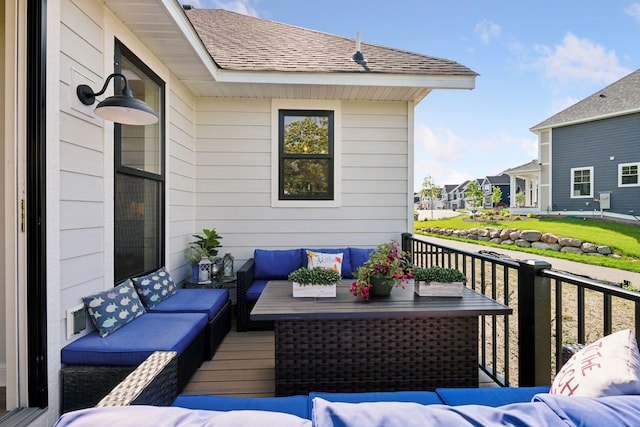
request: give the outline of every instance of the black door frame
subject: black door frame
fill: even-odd
[[[47,0],[29,0],[27,4],[27,52],[26,135],[26,230],[27,236],[26,249],[27,312],[28,374],[28,406],[44,408],[48,405],[48,400],[46,296],[47,275],[46,263],[46,50],[47,24],[46,20]]]

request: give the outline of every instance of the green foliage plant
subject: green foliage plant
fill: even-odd
[[[288,279],[301,285],[331,285],[339,283],[341,280],[341,274],[335,270],[318,267],[310,268],[302,267],[289,274]]]
[[[185,257],[192,265],[197,263],[204,257],[209,258],[209,255],[207,251],[199,246],[193,245],[186,249],[185,253]]]
[[[217,248],[222,246],[220,242],[221,236],[217,233],[215,229],[203,229],[202,234],[194,234],[193,237],[197,239],[191,244],[197,246],[203,249],[207,252],[208,256],[213,257],[217,256],[218,252]]]
[[[414,281],[435,282],[446,283],[461,282],[465,283],[467,279],[465,275],[458,270],[453,268],[447,268],[435,266],[436,267],[424,268],[416,268],[414,271]]]

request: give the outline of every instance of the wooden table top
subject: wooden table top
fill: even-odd
[[[465,287],[462,297],[420,297],[415,294],[413,282],[405,284],[405,288],[394,288],[389,297],[373,297],[368,301],[361,297],[355,297],[348,291],[353,280],[344,280],[337,287],[337,296],[325,298],[293,298],[292,293],[292,282],[284,280],[269,282],[251,312],[251,320],[342,319],[391,318],[448,317],[459,317],[497,314],[501,315],[512,314],[512,308]]]

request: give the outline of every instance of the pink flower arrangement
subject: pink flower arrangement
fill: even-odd
[[[381,244],[371,253],[369,258],[358,270],[354,275],[356,279],[352,284],[350,288],[351,293],[356,296],[361,296],[369,300],[372,278],[384,279],[397,287],[406,283],[413,277],[413,270],[410,254],[402,250],[398,241],[393,241]]]

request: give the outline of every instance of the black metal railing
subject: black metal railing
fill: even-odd
[[[514,311],[512,316],[500,315],[484,316],[480,319],[479,354],[479,367],[501,386],[526,386],[550,384],[561,364],[563,343],[589,343],[616,330],[629,328],[635,330],[636,337],[640,330],[640,293],[622,289],[619,285],[595,280],[569,273],[553,270],[551,264],[543,261],[512,259],[491,251],[469,252],[430,242],[427,237],[406,233],[402,235],[403,248],[412,254],[414,265],[421,267],[441,266],[455,268],[467,275],[467,286],[511,307]]]

